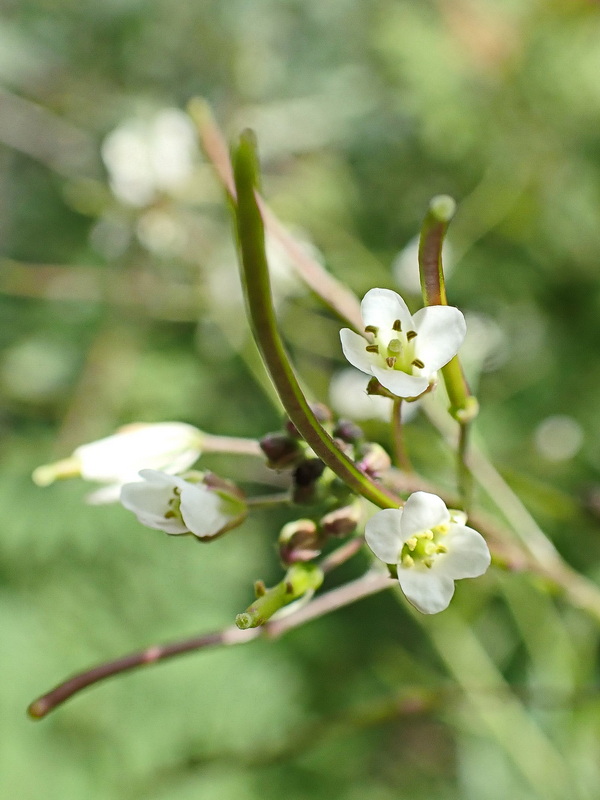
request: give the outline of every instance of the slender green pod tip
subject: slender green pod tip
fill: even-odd
[[[450,195],[437,195],[430,201],[429,208],[429,213],[435,221],[448,224],[455,215],[457,207],[456,201]]]
[[[448,226],[456,211],[457,205],[453,198],[447,195],[438,195],[431,200],[421,230],[418,255],[421,285],[425,305],[446,305],[447,301],[442,261],[442,249]]]

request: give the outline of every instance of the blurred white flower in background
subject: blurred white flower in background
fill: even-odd
[[[346,368],[335,373],[330,381],[329,394],[331,406],[338,416],[345,417],[357,421],[376,419],[386,422],[390,422],[393,401],[389,398],[377,395],[368,395],[366,390],[370,377],[353,368]],[[417,401],[409,403],[403,403],[401,410],[402,421],[406,423],[413,419],[418,411],[420,403]]]
[[[190,118],[181,110],[174,108],[164,108],[148,120],[134,119],[125,121],[106,137],[102,146],[102,157],[108,171],[111,189],[121,202],[139,207],[149,204],[159,192],[175,192],[189,179],[192,173],[197,152],[196,134]]]
[[[204,436],[201,431],[189,424],[177,422],[135,423],[120,428],[114,435],[77,447],[70,458],[38,467],[33,474],[34,482],[42,486],[49,485],[60,478],[81,477],[86,480],[109,484],[102,489],[88,496],[88,502],[95,503],[114,502],[118,500],[120,489],[123,484],[136,479],[141,469],[158,469],[168,473],[179,473],[189,468],[200,457]]]
[[[470,382],[475,383],[481,373],[493,372],[501,367],[510,357],[510,345],[509,340],[502,326],[493,318],[485,314],[466,311],[465,315],[467,326],[467,333],[461,351],[461,360]]]
[[[558,462],[571,459],[579,452],[584,440],[584,433],[582,427],[574,418],[567,415],[555,415],[545,418],[537,427],[534,434],[535,446],[540,454],[550,461]]]

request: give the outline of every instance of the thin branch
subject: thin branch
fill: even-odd
[[[221,453],[235,455],[243,455],[260,457],[264,458],[264,454],[257,440],[248,438],[244,438],[214,435],[203,432],[202,448],[204,453]]]
[[[363,536],[357,536],[338,548],[322,559],[319,565],[323,573],[327,574],[343,564],[355,555],[362,548],[364,541]]]
[[[290,257],[293,266],[309,288],[338,316],[356,330],[362,332],[363,326],[359,303],[353,292],[335,278],[315,259],[304,250],[271,210],[261,196],[257,194],[257,202],[267,230],[281,245]],[[231,201],[235,202],[236,196],[232,165],[226,140],[216,122],[208,104],[198,97],[190,103],[188,110],[197,127],[200,142],[205,155],[212,165],[220,182],[227,193]]]
[[[319,596],[305,607],[285,618],[268,623],[262,627],[242,630],[233,625],[220,631],[198,636],[169,644],[155,645],[94,667],[71,677],[34,701],[28,708],[29,715],[35,719],[40,719],[84,689],[106,679],[134,669],[158,663],[179,655],[215,647],[242,644],[263,636],[273,639],[310,621],[392,586],[388,575],[369,573],[360,578]]]
[[[252,640],[259,635],[258,630],[240,631],[235,625],[218,632],[207,634],[169,644],[153,645],[141,651],[135,652],[105,663],[75,675],[60,684],[52,690],[36,700],[28,708],[29,715],[35,719],[40,719],[74,695],[86,688],[110,677],[141,667],[157,663],[182,654],[212,647],[239,644]]]

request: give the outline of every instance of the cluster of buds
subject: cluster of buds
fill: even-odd
[[[291,421],[286,419],[282,430],[266,434],[259,442],[261,448],[267,458],[267,463],[270,468],[280,471],[290,470],[292,479],[291,498],[294,503],[300,505],[316,505],[325,501],[333,494],[345,500],[349,494],[332,473],[304,441]],[[316,418],[332,437],[339,449],[355,463],[359,469],[371,478],[377,479],[391,467],[390,457],[383,447],[377,443],[368,441],[362,428],[351,420],[342,418],[335,421],[329,408],[320,402],[310,406]]]

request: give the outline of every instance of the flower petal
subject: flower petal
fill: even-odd
[[[347,328],[340,330],[340,336],[342,348],[345,357],[353,366],[370,375],[372,365],[377,359],[376,354],[367,352],[366,348],[368,344],[367,340],[363,337]]]
[[[466,526],[454,525],[447,537],[448,553],[437,556],[434,566],[438,574],[443,574],[455,580],[457,579],[477,577],[485,573],[491,562],[491,556],[485,539],[476,531]]]
[[[176,472],[185,470],[197,460],[201,451],[202,434],[198,429],[185,423],[172,422],[135,424],[122,428],[111,436],[80,446],[73,453],[80,463],[81,476],[88,480],[111,483],[120,483],[128,481],[142,468],[161,469],[168,472]]]
[[[415,357],[419,359],[424,363],[426,372],[430,374],[436,371],[447,363],[458,351],[464,339],[466,332],[466,325],[464,317],[460,310],[451,306],[428,306],[417,311],[413,318],[415,329],[418,334],[414,341],[415,347]]]
[[[436,495],[422,491],[418,491],[410,495],[404,506],[401,526],[402,542],[406,541],[414,535],[449,521],[450,515],[443,500]]]
[[[407,306],[402,297],[392,290],[375,288],[368,291],[361,302],[361,313],[365,326],[383,327],[391,329],[396,320],[400,320],[404,331],[411,329],[413,323],[413,319]]]
[[[402,590],[409,602],[422,613],[427,614],[437,613],[447,608],[454,593],[454,583],[452,579],[444,575],[438,574],[434,569],[420,568],[398,568],[398,579]]]
[[[419,396],[427,389],[429,382],[426,377],[413,376],[399,370],[389,369],[372,365],[370,371],[379,381],[383,386],[398,397],[410,398]]]
[[[389,564],[396,564],[403,544],[400,533],[403,509],[385,509],[378,512],[367,521],[365,528],[365,539],[369,547],[378,558]]]
[[[192,533],[200,538],[206,538],[214,536],[230,523],[230,517],[221,511],[222,501],[218,492],[212,491],[202,484],[187,484],[181,493],[181,500],[180,511],[187,527]]]
[[[174,488],[184,481],[152,470],[143,470],[140,474],[144,479],[143,481],[122,485],[120,499],[123,506],[134,513],[140,522],[150,528],[161,530],[171,534],[180,534],[189,532],[186,526],[179,518],[168,518],[164,516],[169,509],[169,501],[172,497]]]

